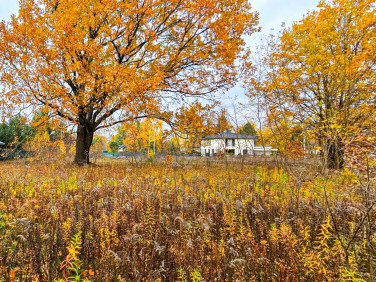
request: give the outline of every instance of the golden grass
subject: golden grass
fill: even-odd
[[[93,166],[79,167],[68,164],[8,162],[0,164],[0,276],[3,280],[38,281],[138,281],[314,281],[352,279],[367,276],[366,262],[362,262],[360,257],[370,253],[367,248],[362,246],[363,238],[361,234],[356,234],[351,247],[346,252],[341,244],[350,241],[363,214],[353,207],[361,204],[362,198],[357,192],[353,176],[342,174],[335,175],[328,180],[318,177],[308,176],[302,181],[281,169],[245,165],[241,171],[237,165],[226,166],[218,163],[208,166],[196,162],[188,165],[166,164],[162,162],[133,167],[122,161],[106,161]]]

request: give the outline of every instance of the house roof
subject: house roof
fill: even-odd
[[[0,141],[0,146],[6,145],[5,144],[5,143]]]
[[[226,131],[221,133],[213,136],[208,136],[203,138],[203,140],[218,139],[254,139],[254,140],[258,139],[257,137],[248,135],[241,134],[230,132],[232,131],[228,130]]]

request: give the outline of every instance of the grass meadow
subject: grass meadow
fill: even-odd
[[[100,161],[95,165],[80,167],[68,163],[26,162],[0,162],[0,281],[371,281],[374,272],[375,218],[371,188],[375,184],[368,178],[368,188],[359,176],[349,171],[331,173],[324,177],[311,166],[297,165],[286,168],[275,165],[174,160],[168,158],[157,162],[132,165],[123,160]]]

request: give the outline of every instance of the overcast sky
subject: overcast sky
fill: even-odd
[[[303,15],[310,11],[314,11],[319,1],[317,0],[251,0],[254,9],[260,13],[260,24],[263,28],[262,32],[267,32],[271,29],[279,30],[281,23],[284,22],[288,27],[294,21],[302,19]]]
[[[13,14],[17,13],[18,9],[18,0],[0,0],[0,20],[8,20],[12,14]]]

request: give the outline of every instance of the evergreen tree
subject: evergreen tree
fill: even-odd
[[[32,127],[28,124],[27,124],[25,119],[18,115],[12,118],[8,122],[0,123],[0,141],[5,143],[5,147],[16,149],[21,149],[23,144],[30,138],[34,135],[34,131]]]
[[[252,136],[256,136],[258,135],[257,132],[254,127],[250,122],[247,122],[239,131],[240,135],[241,134]]]

